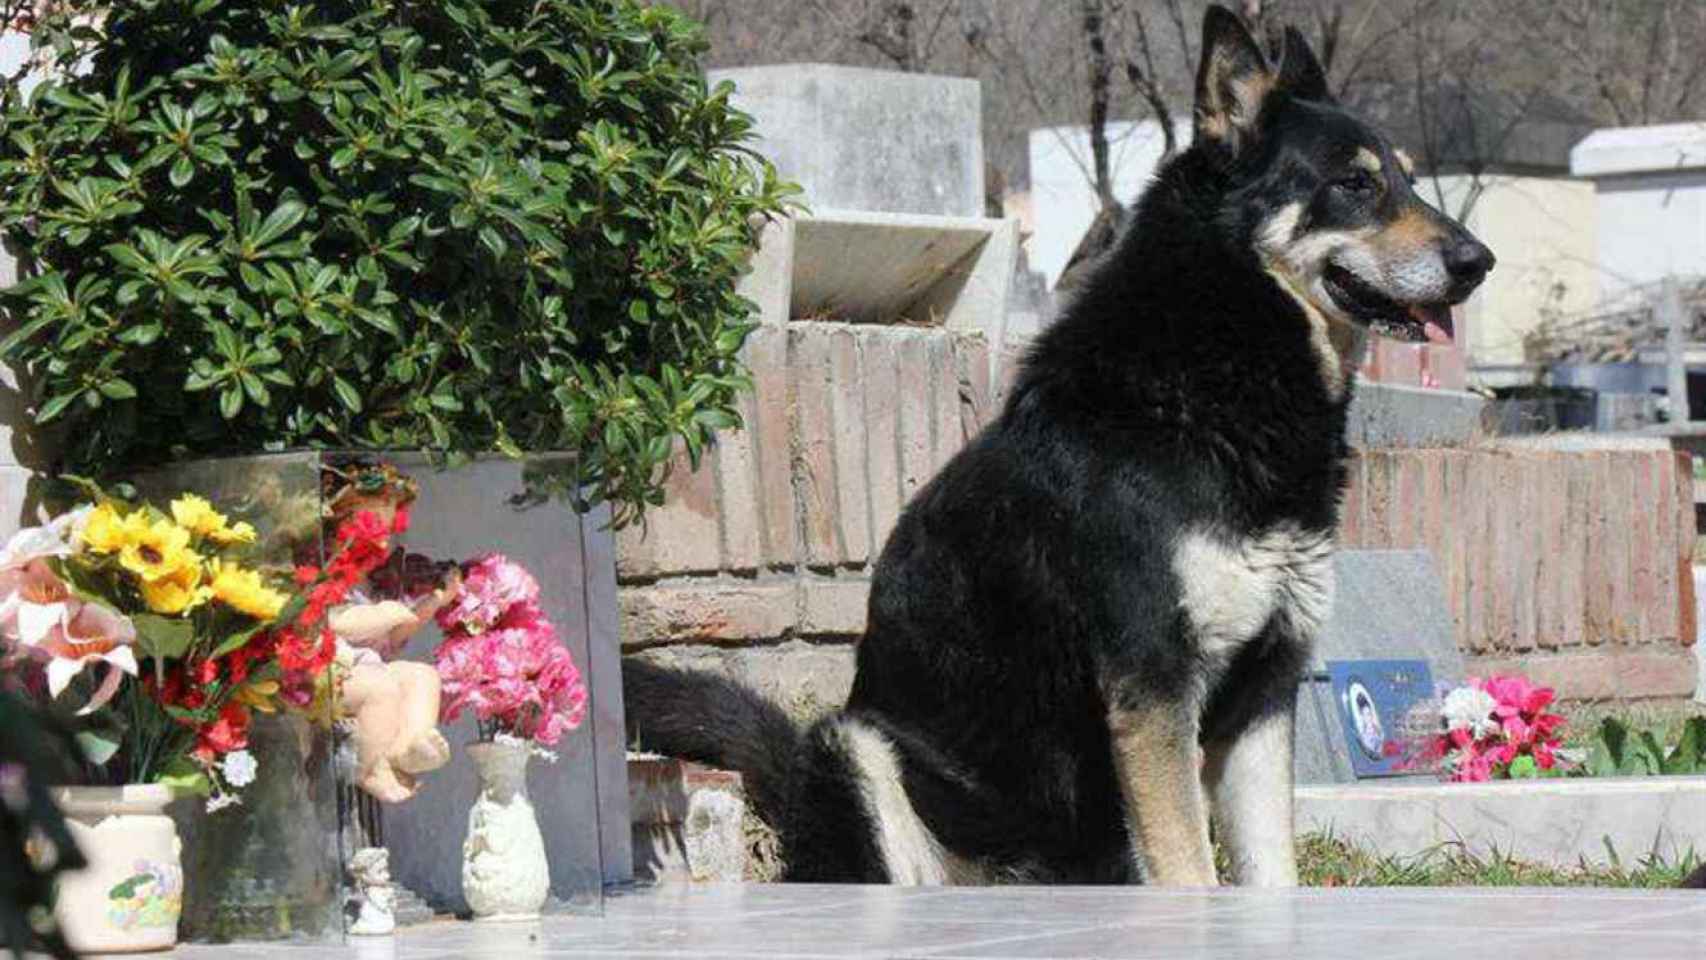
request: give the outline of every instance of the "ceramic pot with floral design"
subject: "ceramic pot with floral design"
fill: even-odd
[[[119,954],[170,950],[176,945],[183,900],[183,875],[179,837],[172,820],[165,812],[173,793],[167,786],[150,784],[115,787],[69,787],[58,790],[55,798],[67,818],[70,833],[89,865],[60,877],[54,916],[69,945],[79,954]]]

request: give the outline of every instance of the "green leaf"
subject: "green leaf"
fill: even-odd
[[[138,614],[131,617],[137,632],[137,647],[146,656],[161,660],[180,659],[190,650],[195,638],[194,623],[187,619],[165,617],[154,614]]]
[[[233,384],[228,386],[221,392],[220,403],[221,416],[228,421],[236,418],[241,412],[244,405],[244,393],[240,384]]]
[[[74,737],[80,752],[89,763],[97,767],[105,765],[117,752],[120,746],[117,740],[89,731],[80,731]]]
[[[333,381],[334,390],[341,403],[352,413],[359,413],[362,409],[362,402],[360,394],[352,384],[338,376],[334,376]]]
[[[169,181],[173,186],[181,189],[186,186],[193,180],[195,173],[194,163],[188,155],[179,155],[169,173]]]
[[[208,658],[216,660],[234,652],[246,645],[254,636],[271,626],[271,622],[263,622],[232,634],[214,648]],[[281,618],[278,622],[283,623],[287,622]]]
[[[205,796],[210,792],[211,786],[204,771],[189,758],[180,756],[166,763],[156,777],[155,782],[186,793]]]
[[[109,399],[120,400],[133,399],[138,395],[135,387],[127,381],[121,378],[113,378],[102,383],[99,388],[101,393]]]
[[[307,213],[308,207],[299,201],[288,200],[278,206],[262,223],[250,240],[255,247],[264,247],[301,223]]]
[[[1514,759],[1510,765],[1509,770],[1511,779],[1532,779],[1538,775],[1539,769],[1536,761],[1532,756],[1522,755]]]

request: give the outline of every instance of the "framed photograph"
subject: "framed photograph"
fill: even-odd
[[[1359,779],[1399,775],[1404,772],[1394,769],[1399,759],[1396,755],[1388,756],[1387,744],[1401,741],[1405,717],[1420,703],[1434,694],[1430,665],[1424,660],[1355,660],[1327,662],[1335,709],[1340,719],[1353,771]]]

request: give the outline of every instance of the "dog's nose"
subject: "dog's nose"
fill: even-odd
[[[1495,265],[1496,259],[1490,249],[1478,241],[1471,238],[1461,238],[1447,242],[1444,254],[1445,265],[1456,288],[1466,292],[1477,287]]]

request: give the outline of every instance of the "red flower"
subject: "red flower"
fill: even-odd
[[[198,751],[210,751],[214,754],[224,754],[246,747],[250,716],[247,708],[236,702],[229,702],[221,711],[216,721],[198,732]]]
[[[396,507],[393,518],[392,527],[392,532],[398,534],[406,533],[410,525],[410,508],[406,505]]]
[[[311,565],[300,565],[295,568],[294,577],[297,584],[305,587],[314,583],[320,576],[321,572],[319,568]]]
[[[205,686],[213,683],[218,679],[219,673],[218,662],[211,660],[203,660],[193,667],[193,675],[196,682]]]

